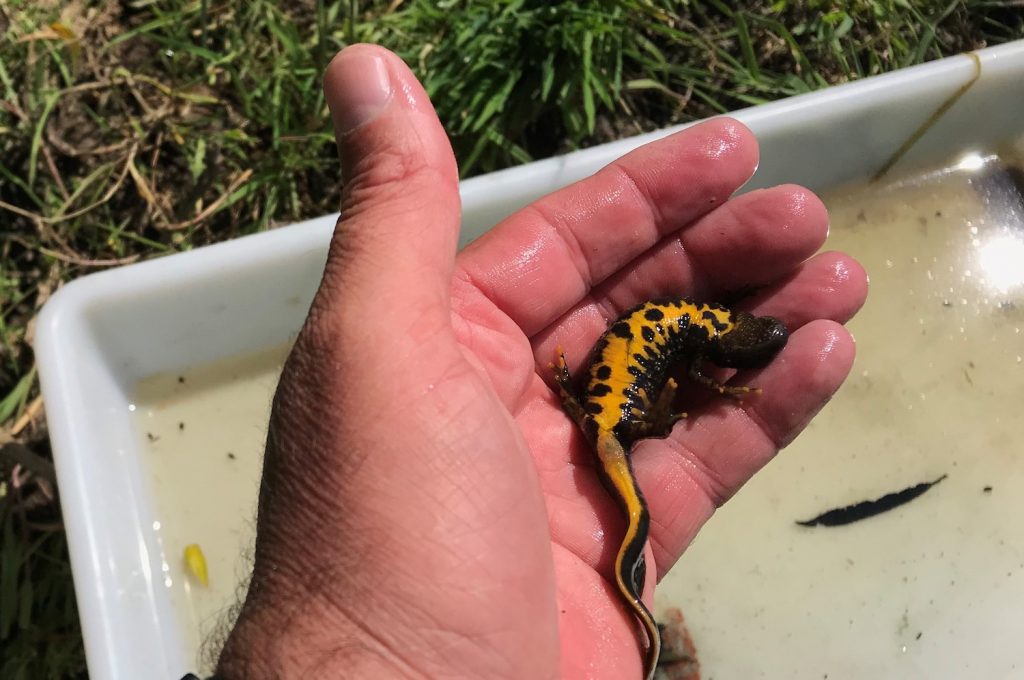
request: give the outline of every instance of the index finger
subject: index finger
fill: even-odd
[[[758,163],[758,144],[749,129],[733,119],[721,118],[699,124],[639,148],[606,166],[594,175],[551,194],[511,216],[459,254],[455,277],[476,287],[529,336],[543,329],[583,298],[590,289],[660,241],[664,235],[681,228],[725,202],[753,173]]]

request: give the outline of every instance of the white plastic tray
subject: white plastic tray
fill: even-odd
[[[158,551],[151,542],[152,502],[140,473],[139,444],[127,406],[134,385],[144,377],[276,345],[294,336],[317,284],[336,214],[183,254],[92,275],[65,286],[48,302],[39,320],[36,350],[59,482],[90,674],[102,679],[178,678],[192,663],[181,656],[180,636],[166,591],[160,587]],[[976,73],[973,59],[960,56],[735,113],[761,140],[761,167],[746,189],[786,182],[800,183],[816,190],[872,174],[945,100]],[[981,78],[910,151],[893,171],[939,160],[960,148],[996,143],[1024,132],[1024,41],[980,51]],[[464,210],[462,244],[478,236],[503,217],[542,194],[586,176],[632,148],[674,131],[666,130],[468,180],[461,185]]]

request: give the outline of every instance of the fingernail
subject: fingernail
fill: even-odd
[[[392,88],[386,63],[382,57],[364,46],[354,46],[343,50],[329,67],[326,84],[327,96],[336,133],[340,137],[373,120],[392,100]]]

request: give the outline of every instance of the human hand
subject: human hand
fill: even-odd
[[[542,198],[455,255],[460,213],[456,165],[443,130],[420,84],[398,58],[378,47],[352,46],[333,61],[324,79],[344,167],[344,202],[319,291],[283,372],[273,408],[261,489],[254,573],[245,605],[219,661],[223,678],[640,678],[642,654],[636,622],[609,579],[624,521],[593,470],[592,453],[558,403],[548,367],[559,345],[578,369],[609,320],[642,299],[673,293],[710,301],[723,292],[753,286],[759,290],[742,307],[781,318],[792,333],[788,346],[766,369],[744,376],[744,384],[766,385],[764,395],[741,402],[717,400],[677,426],[668,439],[640,441],[631,458],[652,515],[646,598],[716,508],[799,432],[839,386],[853,362],[853,341],[841,325],[864,301],[867,279],[857,263],[840,253],[814,254],[828,234],[826,210],[809,191],[788,185],[729,198],[757,167],[757,145],[749,130],[729,119],[712,120],[636,150],[586,180]]]

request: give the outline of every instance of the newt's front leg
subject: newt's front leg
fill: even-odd
[[[695,382],[708,389],[723,395],[737,397],[752,393],[757,394],[761,394],[761,388],[755,388],[747,386],[731,386],[720,383],[709,376],[702,373],[703,356],[696,356],[690,361],[689,368],[689,377]]]

